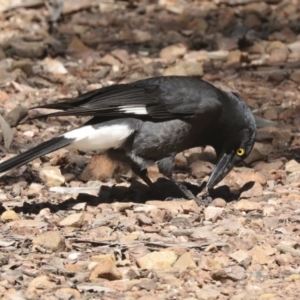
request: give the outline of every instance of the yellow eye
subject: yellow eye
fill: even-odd
[[[239,148],[236,152],[237,155],[239,156],[243,156],[245,153],[245,149],[243,148]]]

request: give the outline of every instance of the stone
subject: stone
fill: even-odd
[[[187,53],[187,48],[184,44],[180,43],[177,44],[171,45],[170,45],[164,48],[160,51],[160,57],[164,59],[174,59],[178,58],[182,56]]]
[[[286,178],[286,182],[289,183],[299,182],[300,180],[300,172],[292,172],[294,173],[290,173]]]
[[[191,174],[195,177],[198,178],[202,178],[211,173],[214,167],[215,166],[211,163],[206,161],[197,160],[197,161],[192,162],[189,166],[191,170]]]
[[[174,159],[174,164],[178,166],[186,166],[187,164],[187,160],[185,156],[184,157],[183,153],[180,153],[176,154],[176,155]]]
[[[248,212],[251,211],[256,210],[260,208],[260,204],[256,202],[248,201],[250,200],[244,200],[244,199],[239,201],[234,205],[235,209],[242,211]]]
[[[57,74],[67,74],[68,72],[66,68],[64,67],[63,63],[56,59],[50,58],[51,57],[47,57],[42,61],[42,65],[45,71],[50,73]]]
[[[59,168],[55,166],[46,166],[41,169],[40,174],[41,180],[44,182],[47,187],[60,186],[63,184],[64,184],[65,180],[64,175],[63,177]]]
[[[23,300],[28,299],[21,290],[18,291],[13,288],[9,288],[11,289],[6,290],[5,294],[1,292],[1,293],[5,295],[2,298],[2,300]]]
[[[111,54],[107,54],[101,59],[101,63],[106,65],[115,66],[119,66],[119,67],[121,66],[121,62],[113,56]]]
[[[278,118],[278,113],[276,108],[274,107],[272,108],[271,108],[267,110],[266,111],[264,114],[264,118],[268,120],[277,120]]]
[[[68,46],[67,50],[71,52],[77,52],[81,53],[89,51],[91,51],[91,49],[84,44],[76,35],[74,35],[71,41]]]
[[[256,14],[250,13],[251,14],[247,14],[244,21],[244,26],[249,29],[257,29],[261,27],[262,23],[260,19]]]
[[[171,13],[180,15],[183,14],[185,7],[182,5],[178,5],[178,4],[176,5],[168,5],[165,7],[167,11],[171,12]]]
[[[212,60],[227,60],[227,59],[229,55],[229,51],[223,50],[218,50],[220,51],[216,51],[208,52],[208,58]]]
[[[271,246],[267,244],[262,246],[256,245],[252,248],[250,252],[252,256],[252,265],[257,264],[265,265],[266,264],[272,263],[275,261],[275,257],[274,255],[277,251],[276,249],[271,247]]]
[[[203,74],[203,66],[202,62],[182,61],[180,61],[175,64],[170,66],[166,69],[164,71],[163,75],[166,76],[176,75],[177,76],[202,76]]]
[[[13,61],[11,66],[12,70],[18,69],[18,68],[22,70],[27,76],[32,76],[33,74],[33,67],[32,62],[28,59],[23,59],[21,60],[15,61],[15,60]],[[16,125],[15,123],[14,127]],[[8,123],[10,124],[9,121]]]
[[[192,237],[192,238],[196,239],[212,241],[210,240],[217,240],[218,238],[218,236],[213,232],[212,231],[212,227],[210,226],[199,226],[201,227],[196,227],[193,232]]]
[[[263,192],[263,188],[261,184],[257,182],[255,182],[253,186],[249,189],[241,193],[240,198],[250,198],[257,197],[261,196]]]
[[[41,41],[27,41],[20,38],[15,37],[10,39],[6,42],[5,53],[7,55],[9,55],[9,57],[13,56],[17,56],[25,58],[41,58],[45,53],[45,43]]]
[[[230,253],[230,257],[239,263],[239,265],[244,266],[242,267],[247,268],[250,264],[252,260],[252,258],[251,254],[243,250],[239,250],[235,252],[231,254]]]
[[[192,30],[193,32],[196,36],[200,34],[201,35],[205,34],[206,31],[208,27],[208,25],[205,19],[199,16],[193,20],[192,21],[188,23],[188,29]]]
[[[137,259],[143,257],[148,254],[150,253],[148,249],[145,246],[141,245],[140,246],[136,246],[131,248],[130,247],[128,251],[129,253],[129,257],[131,261],[136,262]]]
[[[82,1],[77,2],[71,1],[65,1],[63,7],[62,14],[65,15],[71,14],[76,12],[85,10],[89,8],[91,4],[91,2],[92,1],[88,0],[86,1],[80,2]]]
[[[137,263],[140,268],[145,269],[157,269],[155,270],[163,269],[171,268],[177,259],[177,256],[174,251],[156,251],[147,254],[144,256],[137,259]]]
[[[152,225],[153,222],[151,221],[153,220],[144,214],[144,213],[140,213],[136,215],[136,220],[138,221],[140,225]]]
[[[218,50],[221,50],[230,51],[238,49],[238,39],[234,37],[221,37],[216,40],[216,42]]]
[[[232,267],[223,268],[213,272],[212,275],[213,279],[220,280],[229,279],[234,281],[238,281],[244,279],[245,277],[245,270],[243,267],[239,266],[230,266]]]
[[[253,13],[257,14],[260,18],[264,18],[265,17],[271,12],[271,8],[270,7],[267,3],[260,1],[261,2],[250,3],[241,8],[242,13],[246,14]]]
[[[270,54],[268,61],[272,63],[276,63],[285,62],[287,60],[289,53],[287,49],[274,49]]]
[[[41,192],[44,187],[44,185],[36,183],[32,182],[34,183],[31,183],[26,191],[26,194],[30,196],[37,197],[39,196]]]
[[[217,219],[220,218],[220,217],[224,210],[224,208],[217,207],[211,206],[207,206],[209,207],[205,208],[204,213],[205,220],[208,221],[216,222]]]
[[[283,43],[279,41],[273,41],[268,45],[266,51],[270,54],[269,59],[270,62],[273,63],[284,62],[286,61],[289,54],[289,50],[287,46]]]
[[[99,262],[98,263],[106,260],[110,260],[115,263],[116,261],[114,254],[110,253],[109,254],[97,255],[95,255],[91,257],[91,261],[95,262]]]
[[[131,62],[130,61],[129,55],[127,50],[123,49],[116,49],[112,51],[111,54],[123,63],[127,65]]]
[[[20,218],[16,212],[12,210],[8,210],[4,212],[3,212],[1,216],[1,220],[4,222],[6,222],[20,220]]]
[[[148,42],[154,39],[149,31],[145,31],[137,29],[133,29],[135,30],[132,30],[133,38],[135,42],[142,43]]]
[[[266,49],[269,54],[275,49],[288,49],[287,45],[284,43],[280,41],[273,41],[269,43]]]
[[[219,299],[220,293],[218,290],[213,288],[207,287],[208,288],[201,289],[197,289],[196,292],[197,299],[206,300],[215,300]]]
[[[154,200],[152,201],[148,201],[145,203],[156,207],[158,207],[157,208],[169,210],[172,214],[177,215],[178,213],[187,212],[195,212],[199,210],[199,208],[195,200],[181,201],[162,201]]]
[[[219,207],[224,208],[227,204],[227,203],[224,199],[220,198],[217,198],[213,200],[210,204],[210,206]]]
[[[36,228],[40,229],[43,228],[47,228],[48,224],[45,222],[33,220],[17,220],[8,223],[9,227],[21,227],[32,228]]]
[[[62,288],[61,288],[57,290],[56,289],[55,295],[57,298],[62,299],[81,299],[81,295],[79,291],[75,289],[66,287]]]
[[[292,43],[290,43],[286,46],[288,47],[290,51],[295,52],[300,52],[300,42],[299,40]]]
[[[78,213],[72,214],[68,216],[59,222],[59,225],[63,227],[68,227],[66,226],[75,227],[81,227],[83,225],[84,219],[84,214],[85,213],[82,212]]]
[[[256,142],[254,146],[255,149],[259,152],[261,156],[260,156],[262,160],[265,160],[268,156],[270,154],[274,151],[272,145],[269,144],[259,143]]]
[[[275,258],[276,262],[281,266],[289,266],[293,264],[294,260],[293,256],[289,253],[286,253],[282,254],[277,254]]]
[[[107,256],[103,257],[100,261],[96,263],[94,267],[91,269],[89,279],[91,282],[95,281],[100,278],[106,279],[109,280],[117,280],[122,279],[122,274],[118,268],[116,267],[114,259],[111,258],[113,257]]]
[[[35,238],[34,238],[32,242],[33,244],[33,248],[37,245],[42,247],[45,249],[50,250],[54,252],[59,252],[63,251],[66,247],[65,241],[58,231],[48,231],[46,232],[41,234]]]
[[[236,50],[229,52],[227,59],[226,64],[228,68],[232,68],[237,69],[241,67],[241,63],[242,55],[241,51],[237,50]]]
[[[249,155],[244,161],[248,164],[253,164],[251,163],[256,162],[262,159],[263,156],[262,155],[256,148],[253,148]]]
[[[161,298],[153,295],[146,295],[142,296],[136,299],[139,300],[161,300]],[[133,299],[127,299],[130,300],[135,300]]]
[[[255,171],[268,172],[272,171],[276,171],[282,168],[284,164],[283,163],[282,161],[278,160],[270,163],[268,163],[261,161],[263,162],[257,162],[259,163],[255,164],[254,169]]]
[[[293,159],[289,161],[285,164],[285,171],[288,173],[300,172],[300,164],[296,161]]]
[[[187,269],[193,269],[197,267],[195,262],[190,252],[186,252],[178,258],[178,259],[173,266],[181,271],[185,271]]]
[[[243,187],[246,183],[251,182],[257,182],[264,186],[267,182],[267,179],[261,174],[257,172],[250,171],[240,172],[235,172],[233,169],[218,185],[218,186],[225,185],[229,186],[230,189],[239,189]]]
[[[298,70],[296,70],[292,72],[290,76],[290,79],[295,82],[298,83],[300,83],[300,71]]]
[[[50,281],[47,276],[39,276],[30,281],[30,282],[28,285],[27,292],[27,296],[28,296],[35,299],[41,299],[40,297],[47,292],[53,291],[53,289],[55,289],[57,285],[56,283]]]
[[[120,212],[124,212],[128,209],[131,209],[133,207],[134,203],[132,202],[115,202],[111,204],[111,208],[112,207],[114,211]]]
[[[87,182],[91,180],[95,180],[106,181],[112,178],[118,178],[122,174],[131,173],[130,167],[125,164],[118,163],[114,161],[104,154],[100,155],[94,155],[84,169],[80,175],[79,179],[85,182]]]
[[[187,61],[195,61],[202,62],[207,61],[209,60],[208,56],[208,52],[205,50],[201,50],[199,51],[193,51],[189,52],[184,55],[184,60]]]

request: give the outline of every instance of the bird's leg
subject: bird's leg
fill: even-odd
[[[149,188],[153,189],[153,184],[149,177],[147,175],[147,169],[141,169],[136,163],[132,163],[131,167],[133,172],[143,180],[149,187]]]
[[[173,183],[174,182],[176,186],[177,186],[187,199],[195,199],[196,201],[196,196],[187,188],[185,184],[176,179],[175,176],[172,175],[170,178],[170,181],[171,179]]]
[[[136,163],[132,163],[131,167],[133,172],[143,180],[148,186],[151,190],[152,192],[155,196],[160,198],[163,197],[160,190],[156,188],[156,187],[151,180],[147,175],[147,169],[141,169]]]
[[[172,175],[173,167],[173,161],[175,154],[174,156],[165,158],[159,161],[158,164],[159,171],[165,176],[169,178],[180,190],[187,199],[194,199],[197,203],[199,205],[203,205],[207,206],[211,201],[198,198],[187,188],[185,184],[176,179],[174,175]],[[180,199],[166,199],[169,200],[184,200],[186,199],[182,199],[178,198]]]
[[[173,176],[172,175],[170,179],[176,184],[176,185],[185,196],[187,199],[191,199],[195,200],[198,205],[202,205],[206,206],[210,204],[211,200],[207,199],[201,199],[197,197],[187,188],[185,184],[184,184],[178,180]],[[180,200],[184,200],[182,199],[177,199]]]
[[[173,155],[165,158],[157,162],[158,167],[160,172],[161,173],[168,178],[174,182],[175,184],[180,190],[187,199],[195,199],[195,195],[182,183],[175,178],[173,174],[172,176],[173,168],[173,161],[175,154]],[[177,199],[180,200],[185,200],[183,199]],[[169,200],[169,198],[166,199]],[[173,201],[172,197],[170,200],[172,199]]]

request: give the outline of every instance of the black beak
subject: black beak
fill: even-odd
[[[231,154],[224,153],[220,158],[208,181],[206,185],[206,190],[210,189],[221,181],[230,171],[234,166],[235,162],[234,160],[235,156],[234,152],[229,153]]]

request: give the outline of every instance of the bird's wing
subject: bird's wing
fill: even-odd
[[[119,117],[145,117],[153,119],[189,118],[199,114],[219,111],[222,109],[222,105],[218,98],[222,97],[221,91],[208,83],[196,78],[190,77],[171,76],[167,77],[159,77],[142,80],[127,84],[123,84],[106,87],[85,93],[77,97],[72,100],[50,104],[42,105],[34,108],[46,108],[62,110],[45,116],[82,115],[101,116],[114,118]]]

